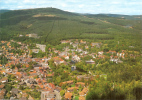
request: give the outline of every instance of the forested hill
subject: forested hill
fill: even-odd
[[[28,42],[33,42],[45,44],[49,43],[53,45],[56,45],[60,43],[60,40],[65,39],[85,39],[89,41],[121,41],[125,43],[130,40],[133,42],[127,44],[130,45],[136,45],[136,47],[141,45],[139,41],[141,40],[141,34],[142,16],[133,16],[106,14],[85,14],[73,13],[54,8],[39,8],[35,9],[16,10],[3,13],[0,14],[0,36],[1,36],[0,40],[5,40],[14,39],[19,41]],[[38,38],[29,38],[25,36],[26,34],[32,34],[30,33],[35,33],[40,37]],[[25,37],[19,37],[19,35],[25,35],[23,36]]]

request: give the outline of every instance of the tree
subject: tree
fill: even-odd
[[[82,91],[83,88],[80,84],[79,86],[79,90]]]
[[[76,94],[78,93],[76,88],[75,87],[73,91],[75,95]]]
[[[19,89],[22,90],[24,90],[24,87],[20,85]]]
[[[60,93],[61,96],[64,96],[65,92],[64,90],[61,90]]]
[[[19,69],[21,66],[20,62],[19,64],[18,64],[15,66]]]
[[[5,87],[6,91],[11,91],[12,87],[12,85],[10,84],[6,84]]]
[[[67,84],[67,83],[63,84],[62,84],[61,88],[64,89],[66,88]]]
[[[8,60],[4,55],[1,55],[0,58],[0,63],[2,64],[6,64]]]
[[[10,99],[11,95],[10,91],[8,91],[5,96],[5,99]]]
[[[61,78],[59,77],[57,77],[56,79],[56,83],[58,86],[61,81]]]
[[[12,74],[13,75],[8,75],[8,81],[11,82],[11,81],[16,79],[16,77]]]
[[[142,87],[136,87],[133,89],[133,93],[136,97],[136,100],[142,100]]]
[[[12,64],[10,67],[12,69],[16,68],[14,67],[16,66]]]

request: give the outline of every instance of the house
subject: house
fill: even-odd
[[[65,56],[69,55],[67,54],[69,53],[65,51],[63,52],[58,52],[58,53],[60,57]]]
[[[113,54],[117,52],[115,51],[113,51],[109,50],[109,53]]]
[[[76,66],[71,66],[71,70],[73,71],[76,70]]]
[[[34,69],[37,70],[43,66],[39,64],[35,64],[37,65],[33,65]]]
[[[79,100],[85,100],[85,97],[81,96],[80,95]]]
[[[58,65],[65,62],[64,61],[64,60],[58,57],[54,57],[53,59],[55,64]]]
[[[38,44],[36,44],[36,47],[41,48],[39,49],[43,52],[45,52],[46,45]]]
[[[0,86],[0,92],[4,87],[6,85],[2,84]]]
[[[22,81],[22,82],[19,83],[19,85],[26,85],[26,83]]]
[[[73,84],[73,80],[69,81],[62,82],[60,83],[61,87],[63,84],[71,84],[69,85]]]
[[[27,98],[28,97],[28,93],[27,95],[26,91],[23,91],[22,93],[22,97],[26,97]],[[30,95],[29,94],[29,96],[30,96]],[[28,99],[26,99],[26,100],[27,100]],[[30,98],[30,100],[31,100],[31,99]]]
[[[21,78],[22,77],[22,73],[20,72],[16,72],[15,75],[17,79]]]
[[[66,43],[70,43],[70,41],[68,40],[61,40],[62,45],[63,44]]]
[[[41,100],[51,100],[51,99],[56,97],[56,95],[53,91],[53,90],[48,91],[50,90],[44,90],[42,91],[41,92]]]
[[[75,61],[79,62],[80,61],[80,57],[76,55],[74,55],[73,57],[72,55],[72,60]]]
[[[6,73],[12,73],[12,69],[8,68],[6,68],[5,72],[6,70]]]
[[[70,51],[69,47],[65,47],[62,49],[66,52]]]
[[[79,87],[81,85],[83,88],[85,85],[86,84],[82,82],[78,82],[74,85],[77,87]]]
[[[11,92],[13,96],[17,96],[17,95],[19,92],[20,91],[16,88],[12,88]]]
[[[77,90],[80,88],[76,87],[71,87],[67,88],[68,93],[69,92],[73,92],[75,88]]]
[[[6,73],[3,69],[2,71],[0,71],[1,74],[6,75]]]
[[[67,56],[63,55],[64,59],[69,60],[69,56]]]
[[[49,88],[54,89],[55,89],[55,85],[51,83],[49,83],[48,86]]]
[[[47,100],[51,99],[50,100],[53,98],[57,97],[56,96],[55,92],[51,91],[47,94]]]
[[[39,52],[39,49],[32,49],[32,52],[37,53]]]
[[[78,52],[83,52],[83,50],[79,48],[75,50]]]
[[[86,96],[87,92],[88,92],[88,88],[84,87],[84,88],[80,93],[79,91],[79,96]]]
[[[1,90],[0,91],[0,100],[3,100],[4,98],[4,94],[5,96],[6,91],[7,90],[3,89]]]
[[[33,96],[32,98],[30,94],[28,100],[34,100]],[[42,99],[40,100],[44,100],[46,99]]]
[[[1,83],[5,83],[8,82],[8,78],[6,77],[2,78],[0,81]]]
[[[125,53],[123,52],[121,53],[117,53],[117,56],[120,57],[124,58]]]
[[[30,87],[31,89],[35,89],[36,86],[33,84],[31,84]]]
[[[89,53],[87,51],[83,51],[84,56],[85,55]]]
[[[27,35],[30,37],[37,38],[38,37],[37,34],[33,34],[35,33]]]
[[[3,68],[3,65],[0,64],[0,68]]]
[[[69,92],[66,92],[64,98],[65,96],[65,100],[72,100],[73,96],[73,94]]]
[[[110,60],[110,61],[115,62],[117,62],[119,60],[116,58],[117,59],[113,58],[111,59]]]
[[[80,40],[81,45],[82,44],[86,44],[86,41]]]
[[[80,96],[85,96],[87,93],[88,92],[88,88],[84,87],[84,89],[80,92],[79,93]]]
[[[56,86],[55,89],[55,90],[59,92],[63,89],[60,87]]]
[[[20,33],[19,37],[23,37],[22,33],[21,35]]]
[[[58,53],[60,51],[58,50],[54,50],[54,53]]]
[[[119,59],[115,57],[116,58],[112,58],[109,60],[118,64],[118,63],[122,63],[124,62]]]
[[[98,53],[99,55],[103,55],[104,52],[103,51],[99,51]]]
[[[96,57],[103,59],[105,58],[105,55],[99,55]]]
[[[25,97],[22,97],[18,100],[29,100]]]
[[[101,43],[91,43],[91,46],[94,47],[94,46],[98,48],[101,48],[99,47],[103,44]]]
[[[27,83],[32,84],[37,84],[37,82],[33,79],[29,79],[27,82]]]
[[[90,48],[86,45],[85,48],[86,49]]]
[[[72,44],[73,48],[76,48],[78,45],[79,44]]]
[[[95,60],[94,62],[92,59],[88,61],[84,61],[88,64],[95,64]]]

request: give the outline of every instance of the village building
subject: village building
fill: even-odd
[[[69,85],[70,83],[70,85],[73,84],[73,80],[69,81],[61,82],[60,85],[61,87],[64,83],[65,84]]]
[[[74,55],[73,57],[72,55],[72,60],[78,62],[80,61],[80,57],[76,55]]]
[[[68,40],[62,40],[61,42],[62,44],[66,43],[70,43],[70,41]]]
[[[37,49],[38,48],[40,48],[41,51],[44,52],[45,52],[46,45],[38,44],[36,44]]]
[[[80,40],[81,45],[82,44],[86,44],[86,41]]]
[[[80,95],[79,100],[85,100],[85,97],[81,96]]]
[[[1,90],[0,91],[0,100],[3,100],[4,98],[4,94],[5,96],[6,91],[7,90],[3,89]]]
[[[37,34],[33,33],[28,35],[30,37],[37,38],[39,36]]]
[[[77,87],[79,87],[81,85],[83,88],[85,85],[86,84],[82,82],[78,82],[74,85]]]
[[[79,93],[80,96],[86,96],[87,92],[88,92],[88,88],[84,87],[82,91],[80,92]]]
[[[6,77],[2,78],[0,81],[1,83],[5,83],[8,82],[8,78]]]
[[[32,49],[32,52],[37,53],[39,52],[39,49]]]
[[[73,96],[73,94],[69,92],[66,92],[64,98],[65,96],[65,100],[72,100]]]
[[[102,44],[103,43],[91,43],[91,46],[94,47],[100,48]]]
[[[76,87],[71,87],[67,88],[68,93],[69,92],[73,92],[75,88],[77,90],[80,88]]]
[[[94,62],[92,59],[84,62],[88,63],[86,64],[95,64],[95,60]]]
[[[66,63],[65,62],[62,58],[56,57],[53,58],[55,64],[58,65],[62,63]]]

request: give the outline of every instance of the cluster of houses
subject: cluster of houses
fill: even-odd
[[[51,53],[47,59],[47,57],[39,58],[32,58],[30,54],[30,50],[28,49],[28,45],[12,40],[9,42],[7,41],[1,41],[2,47],[0,50],[0,55],[4,54],[7,59],[8,59],[8,63],[4,65],[0,64],[0,73],[4,75],[4,77],[0,79],[0,99],[3,99],[6,92],[5,88],[4,90],[5,83],[9,82],[8,79],[8,75],[14,75],[16,78],[16,80],[12,80],[17,83],[19,83],[13,87],[11,91],[12,97],[10,98],[17,98],[22,100],[25,98],[29,97],[30,100],[36,99],[32,97],[27,95],[26,91],[23,91],[18,88],[21,86],[28,87],[32,89],[33,90],[35,89],[41,92],[41,100],[50,100],[52,99],[59,100],[61,99],[60,92],[62,90],[61,86],[64,84],[71,85],[75,82],[71,81],[68,81],[60,83],[60,86],[55,86],[54,83],[47,83],[47,79],[52,79],[53,76],[54,78],[54,73],[48,64],[48,61],[52,58],[56,66],[62,64],[68,65],[69,63],[68,62],[76,63],[77,62],[81,62],[83,57],[84,57],[88,55],[92,57],[92,59],[89,59],[84,62],[87,64],[95,64],[95,59],[102,59],[106,58],[110,59],[110,61],[117,63],[123,63],[123,61],[119,59],[125,59],[126,51],[122,49],[122,53],[110,50],[107,52],[99,51],[96,53],[90,53],[87,51],[89,47],[89,46],[86,41],[81,40],[81,41],[75,40],[77,41],[72,42],[71,40],[62,40],[61,43],[68,43],[74,48],[70,49],[67,47],[63,48],[63,51],[56,50],[55,48],[49,48],[49,53],[52,51],[58,55],[53,57]],[[73,92],[75,88],[79,93],[79,100],[85,100],[85,97],[88,91],[88,87],[85,86],[85,83],[81,82],[76,82],[74,87],[68,87],[66,91],[64,97],[67,100],[72,100],[73,98]],[[17,49],[13,47],[12,47],[10,42],[15,42],[16,43],[21,45],[21,47],[17,48],[18,49],[23,50],[22,56],[17,53],[15,54],[8,51],[14,49],[15,50]],[[32,52],[37,53],[41,50],[43,52],[45,52],[46,45],[38,44],[36,44],[36,47],[40,49],[33,49],[32,48]],[[81,79],[88,80],[93,78],[93,75],[91,76],[78,75],[76,79]],[[104,44],[100,43],[90,43],[91,47],[95,47],[99,48]],[[36,62],[31,69],[29,68],[30,66],[29,62]],[[81,49],[83,48],[78,48],[78,47],[83,44],[85,46],[85,50]],[[76,66],[70,64],[71,68],[76,69]],[[83,88],[80,92],[79,90],[79,86],[82,86]],[[29,35],[29,37],[34,37],[37,35]],[[15,65],[19,64],[20,62],[20,66],[19,68]],[[10,67],[14,64],[15,68]],[[109,54],[112,56],[108,56],[104,54]],[[30,69],[27,73],[26,70],[28,69]],[[75,51],[76,52],[78,53],[76,55]]]
[[[41,100],[50,99],[48,100],[53,99],[59,100],[61,99],[60,92],[62,90],[61,87],[57,86],[56,86],[52,83],[47,83],[47,80],[45,79],[49,79],[53,77],[54,76],[54,72],[51,71],[53,70],[49,67],[48,62],[51,58],[45,58],[47,57],[41,58],[31,58],[28,53],[29,52],[28,48],[21,43],[22,42],[18,42],[16,43],[21,44],[21,47],[24,52],[20,57],[20,55],[8,52],[7,48],[8,49],[15,49],[15,48],[10,46],[10,42],[4,42],[7,43],[7,47],[5,46],[3,46],[3,52],[2,52],[7,58],[9,63],[8,63],[4,65],[0,65],[0,73],[4,75],[5,76],[1,79],[0,80],[0,95],[3,100],[6,90],[4,89],[5,83],[11,82],[9,81],[8,80],[8,75],[14,75],[16,79],[12,81],[18,83],[18,85],[14,85],[16,86],[10,91],[12,95],[11,99],[13,98],[24,99],[28,97],[29,97],[28,99],[32,100],[32,99],[34,100],[34,98],[28,95],[26,92],[19,89],[20,86],[28,87],[32,89],[35,89],[41,92]],[[64,57],[65,59],[69,59],[69,56],[64,52],[60,52],[59,55],[59,57],[53,57],[54,61],[55,64],[57,65],[66,62],[60,57]],[[29,62],[33,62],[31,61],[38,63],[34,65],[33,64],[33,69],[30,69],[28,73],[24,71],[30,67]],[[73,88],[68,88],[67,90],[68,92],[67,92],[64,97],[67,98],[71,98],[67,96],[68,93],[69,92],[73,91]],[[40,45],[38,44],[37,46],[41,49],[45,47],[46,46]],[[15,66],[20,63],[21,64],[19,69]],[[10,67],[13,65],[16,67],[14,69]],[[14,41],[13,41],[11,42],[16,42]],[[76,59],[76,57],[73,58]],[[72,94],[71,97],[72,99]],[[71,83],[73,83],[72,81]],[[85,91],[84,93],[86,93]]]
[[[72,52],[72,60],[78,62],[80,62],[81,58],[86,56],[87,55],[91,56],[93,59],[102,59],[107,58],[109,57],[105,55],[104,54],[106,52],[101,51],[96,52],[98,53],[93,53],[89,54],[87,50],[89,48],[86,41],[80,40],[81,41],[75,40],[77,41],[73,42],[70,40],[62,40],[61,43],[63,44],[68,43],[73,46],[74,49],[69,50],[73,52],[75,51],[79,53],[79,55],[74,55]],[[121,53],[114,51],[110,50],[107,52],[106,53],[108,53],[112,55],[108,58],[111,60],[110,61],[117,63],[123,63],[123,61],[119,59],[122,58],[124,59],[125,55],[125,50],[121,50],[123,51]],[[92,47],[100,48],[103,44],[100,42],[93,42],[90,44],[91,46]],[[95,61],[91,59],[85,62],[88,64],[95,64]],[[81,45],[81,44],[85,44],[85,50],[86,48],[85,52],[83,49],[77,47]]]

